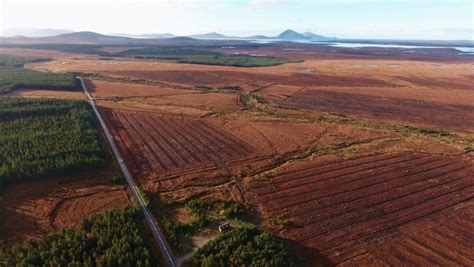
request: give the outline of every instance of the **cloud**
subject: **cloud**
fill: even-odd
[[[248,8],[253,9],[257,9],[270,8],[282,5],[289,2],[290,1],[284,0],[251,0],[248,4]]]

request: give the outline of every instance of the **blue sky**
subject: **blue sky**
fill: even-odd
[[[184,35],[216,31],[230,35],[276,34],[288,28],[300,31],[312,31],[316,33],[344,38],[391,38],[414,39],[473,39],[474,5],[472,0],[388,0],[299,0],[295,1],[283,0],[145,0],[46,0],[42,1],[26,0],[1,0],[0,13],[1,11],[0,29],[19,28],[54,28],[78,30],[87,30],[105,33],[159,33],[168,32],[179,35]]]

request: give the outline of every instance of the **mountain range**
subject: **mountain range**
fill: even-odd
[[[79,40],[90,38],[100,41],[110,41],[112,37],[120,41],[125,41],[125,39],[117,39],[119,38],[154,39],[166,39],[178,37],[189,37],[195,39],[204,39],[211,40],[215,39],[220,40],[247,40],[264,39],[296,41],[325,41],[337,39],[335,38],[327,37],[309,32],[303,33],[299,33],[293,30],[286,30],[276,36],[255,35],[246,37],[228,36],[215,32],[185,36],[179,36],[168,33],[133,34],[121,33],[111,34],[107,35],[84,31],[82,32],[73,32],[69,30],[39,29],[31,29],[28,31],[24,29],[24,30],[17,32],[10,30],[8,35],[18,38],[24,38],[31,37],[40,38],[48,37],[58,39],[64,39],[64,38],[78,41]]]
[[[54,36],[62,34],[73,33],[74,31],[67,29],[58,29],[30,28],[13,28],[11,29],[5,29],[3,32],[3,36],[28,37],[47,37]]]
[[[247,40],[258,39],[262,40],[266,39],[279,40],[302,41],[324,41],[335,40],[336,38],[319,35],[309,32],[303,33],[299,33],[293,30],[288,29],[276,36],[257,35],[245,37],[227,36],[219,33],[213,32],[205,34],[192,35],[188,37],[199,39],[232,39],[236,40],[243,39]]]

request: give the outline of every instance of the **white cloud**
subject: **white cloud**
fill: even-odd
[[[290,2],[286,0],[252,0],[248,3],[248,7],[251,9],[257,9],[270,8],[278,6]]]

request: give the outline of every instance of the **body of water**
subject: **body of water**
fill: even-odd
[[[452,48],[457,50],[463,53],[474,53],[474,47],[451,46],[427,46],[407,45],[385,44],[373,44],[353,43],[349,43],[327,42],[318,42],[318,44],[326,44],[330,46],[336,47],[357,48],[371,47],[392,48],[398,48],[417,49],[424,48],[437,49],[441,49]]]
[[[425,48],[434,49],[441,49],[452,48],[458,50],[459,54],[463,54],[467,55],[474,54],[474,47],[458,46],[433,46],[411,45],[384,44],[371,44],[359,43],[353,42],[355,43],[335,42],[322,42],[303,40],[296,40],[290,42],[300,43],[304,43],[308,44],[309,43],[321,45],[326,45],[334,47],[357,48],[377,47],[384,48],[390,48],[413,49],[427,49]],[[270,39],[263,39],[259,40],[251,40],[250,42],[263,44],[281,42],[288,42],[288,40]]]

